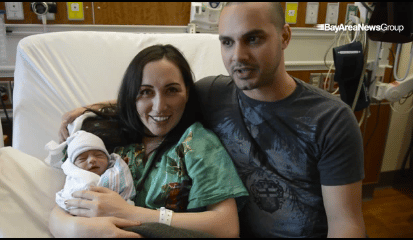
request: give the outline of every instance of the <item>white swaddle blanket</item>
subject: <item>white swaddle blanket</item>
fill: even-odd
[[[72,194],[74,192],[82,190],[89,190],[89,186],[100,186],[105,187],[120,194],[121,197],[129,202],[127,203],[134,204],[130,201],[136,194],[131,174],[128,166],[118,154],[112,153],[109,160],[109,168],[100,176],[92,172],[87,171],[75,166],[72,162],[68,160],[63,163],[61,167],[66,175],[66,181],[63,189],[56,193],[56,202],[59,206],[67,211],[69,209],[65,206],[64,202],[69,199],[73,199]]]
[[[81,190],[89,190],[89,186],[100,186],[105,187],[120,194],[120,196],[130,204],[135,204],[129,200],[134,198],[136,194],[131,173],[127,164],[118,154],[113,153],[109,155],[102,140],[96,136],[81,130],[81,126],[85,118],[97,116],[93,113],[85,113],[77,118],[74,122],[68,125],[68,128],[70,137],[64,142],[59,144],[51,140],[45,147],[49,152],[49,156],[45,159],[46,163],[53,167],[62,169],[66,175],[66,181],[63,189],[56,193],[56,203],[63,209],[68,210],[63,202],[69,199],[73,199],[72,193]],[[92,172],[80,168],[74,165],[75,158],[81,153],[93,149],[102,150],[108,157],[109,162],[108,169],[100,176]],[[65,150],[67,148],[67,158],[65,161]]]

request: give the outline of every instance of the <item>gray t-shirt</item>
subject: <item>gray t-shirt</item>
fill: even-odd
[[[364,175],[362,138],[356,119],[350,108],[341,100],[322,90],[296,79],[297,87],[291,95],[277,102],[261,102],[250,98],[238,90],[230,77],[221,76],[204,78],[196,83],[197,93],[200,98],[206,127],[210,128],[217,134],[233,160],[240,176],[250,194],[250,199],[240,214],[241,234],[245,236],[268,237],[327,237],[327,220],[322,198],[321,185],[331,186],[349,184],[363,179]]]

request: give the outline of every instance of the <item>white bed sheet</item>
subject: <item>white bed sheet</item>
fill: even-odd
[[[117,91],[124,73],[130,61],[143,48],[156,44],[172,44],[182,51],[192,68],[196,80],[210,75],[227,74],[221,58],[218,36],[211,34],[148,34],[101,32],[61,32],[33,35],[22,39],[17,48],[13,105],[13,147],[0,148],[0,237],[51,237],[48,228],[48,217],[54,204],[55,193],[63,187],[64,181],[63,173],[44,164],[47,153],[43,146],[51,140],[58,141],[58,132],[62,114],[77,107],[107,100],[116,99]]]
[[[58,140],[58,131],[62,114],[77,107],[106,100],[116,99],[117,91],[125,70],[132,59],[139,51],[148,46],[160,43],[165,44],[172,44],[182,51],[190,64],[196,79],[211,75],[227,74],[221,58],[218,36],[211,34],[143,34],[104,32],[61,32],[35,35],[22,39],[18,45],[16,59],[15,82],[13,102],[13,114],[14,118],[12,147],[43,160],[47,156],[44,145],[51,140]]]
[[[0,149],[0,237],[17,237],[21,238],[32,237],[51,237],[50,233],[48,229],[48,219],[51,211],[55,204],[54,198],[57,191],[61,190],[64,184],[65,176],[62,170],[49,167],[41,160],[33,157],[11,147],[4,147]]]

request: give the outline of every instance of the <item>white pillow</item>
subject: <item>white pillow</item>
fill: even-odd
[[[0,148],[0,237],[26,238],[29,237],[51,237],[48,227],[48,221],[50,213],[55,205],[55,194],[64,187],[65,176],[62,170],[53,168],[47,165],[41,160],[31,156],[11,147]]]

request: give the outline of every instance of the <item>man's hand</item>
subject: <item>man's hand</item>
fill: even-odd
[[[141,222],[128,220],[114,217],[101,217],[93,218],[75,217],[69,214],[58,206],[56,205],[51,213],[49,221],[49,229],[53,236],[59,238],[75,238],[80,237],[84,238],[111,237],[143,237],[136,233],[124,230],[121,228],[137,226],[141,225]]]
[[[116,100],[109,100],[111,101],[102,102],[86,106],[87,107],[80,107],[73,110],[65,113],[62,117],[62,122],[61,126],[59,130],[59,139],[60,143],[64,142],[69,136],[67,126],[72,122],[78,117],[82,115],[85,112],[86,108],[97,110],[97,111],[102,107],[110,105],[116,105]]]
[[[114,217],[100,217],[96,218],[78,218],[77,224],[75,225],[73,233],[75,233],[76,237],[85,238],[95,238],[99,237],[112,238],[141,238],[142,236],[136,233],[127,231],[120,228],[142,225],[140,224],[142,223]]]
[[[78,117],[83,114],[86,109],[87,108],[81,107],[80,107],[66,113],[62,116],[62,122],[59,131],[59,139],[60,143],[64,142],[69,136],[67,126],[72,122]]]
[[[88,217],[107,217],[112,216],[121,218],[128,219],[128,216],[136,210],[135,207],[129,204],[117,193],[107,188],[103,187],[91,187],[89,192],[86,190],[74,192],[72,196],[78,199],[71,199],[66,201],[67,208],[74,207],[76,208],[69,210],[69,213],[75,216]],[[133,220],[132,218],[129,220]]]

